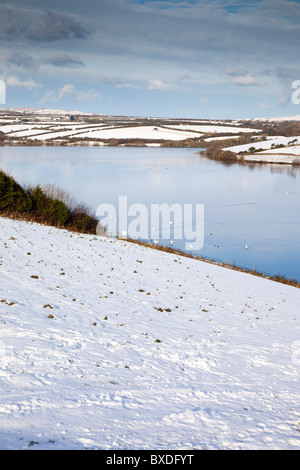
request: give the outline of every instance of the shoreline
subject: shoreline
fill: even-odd
[[[101,142],[80,142],[80,141],[69,143],[71,142],[65,142],[61,143],[55,142],[49,143],[51,142],[28,143],[28,141],[25,143],[19,143],[15,142],[11,143],[5,143],[5,145],[0,145],[0,148],[11,147],[30,147],[34,148],[39,147],[95,147],[103,148],[107,147],[124,148],[157,148],[162,149],[189,148],[193,148],[202,156],[211,160],[217,161],[224,164],[246,164],[250,165],[257,164],[280,165],[289,165],[295,167],[300,166],[300,156],[293,154],[268,154],[262,155],[258,154],[236,154],[232,152],[232,156],[222,156],[222,148],[217,157],[211,157],[206,155],[206,150],[198,150],[203,149],[203,145],[181,145],[170,145],[158,143],[147,143],[137,142],[134,144],[128,143],[124,143],[117,145],[112,145]],[[267,159],[263,157],[266,155]]]
[[[248,165],[255,165],[253,164],[262,165],[289,165],[293,167],[300,166],[300,156],[293,154],[269,154],[265,153],[264,155],[258,154],[238,154],[231,151],[222,152],[224,151],[221,148],[217,155],[210,156],[206,154],[206,150],[200,151],[199,154],[205,158],[225,164],[229,165],[233,164]]]
[[[288,278],[280,274],[276,275],[267,275],[257,271],[223,262],[218,261],[203,257],[195,256],[191,254],[162,245],[157,244],[153,245],[149,242],[144,242],[139,240],[129,239],[125,239],[124,241],[142,246],[153,249],[159,251],[166,252],[180,256],[185,257],[217,266],[251,275],[283,284],[298,288],[300,288],[300,282],[294,279]]]
[[[192,119],[122,116],[115,116],[91,114],[66,111],[54,111],[43,109],[17,108],[0,110],[0,147],[94,147],[169,148],[192,148],[202,152],[208,158],[227,164],[237,163],[242,164],[261,164],[300,165],[300,121],[287,118],[280,121],[265,119],[244,119],[234,120]]]
[[[55,227],[50,224],[42,223],[15,217],[16,216],[2,215],[0,213],[0,219],[7,219],[15,221],[23,222],[40,225],[44,227],[48,227],[57,228],[58,230],[67,231],[74,234],[89,235],[104,237],[108,240],[119,240],[134,244],[155,250],[199,261],[235,271],[241,272],[265,279],[298,288],[300,288],[300,283],[296,279],[288,278],[283,275],[278,274],[276,275],[268,275],[255,270],[253,270],[239,266],[199,256],[195,256],[190,253],[184,252],[180,250],[163,245],[155,244],[148,242],[127,238],[129,239],[120,239],[117,237],[110,237],[106,234],[100,235],[74,231],[65,227]]]

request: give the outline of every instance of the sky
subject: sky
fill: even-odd
[[[15,0],[11,2],[0,0],[0,81],[6,85],[6,99],[0,108],[38,108],[70,110],[109,115],[206,119],[235,119],[300,115],[300,100],[292,100],[300,82],[300,0],[109,0]]]

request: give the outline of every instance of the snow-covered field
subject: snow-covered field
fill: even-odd
[[[168,119],[141,118],[127,117],[116,117],[95,115],[91,116],[76,112],[52,110],[17,109],[15,110],[6,110],[0,117],[0,131],[14,138],[23,138],[36,139],[44,142],[49,139],[59,142],[64,138],[67,142],[68,137],[75,139],[86,138],[97,139],[100,145],[102,139],[137,139],[150,140],[154,142],[164,140],[179,141],[191,138],[197,139],[208,133],[217,135],[221,133],[235,134],[250,133],[258,133],[262,130],[251,129],[238,122],[230,123],[214,121],[201,121],[193,120],[194,125],[185,121],[175,120],[179,124],[170,124]]]
[[[102,139],[151,139],[158,140],[162,139],[167,140],[183,140],[189,138],[201,137],[201,134],[192,133],[192,132],[167,129],[162,127],[146,126],[138,126],[136,127],[124,127],[112,129],[98,130],[94,129],[88,130],[78,135],[78,137],[88,137]]]
[[[300,115],[294,115],[290,116],[284,116],[272,118],[255,118],[250,120],[258,121],[271,122],[275,122],[294,121],[300,121]]]
[[[204,138],[205,142],[209,142],[221,140],[233,139],[237,139],[241,136],[237,135],[229,135],[231,136],[214,137],[210,137],[205,139]]]
[[[262,154],[266,153],[271,154],[279,154],[296,155],[300,155],[300,145],[288,145],[290,146],[278,149],[271,149],[262,153]]]
[[[180,125],[176,126],[170,126],[176,129],[180,129],[189,131],[190,130],[203,133],[227,133],[231,134],[242,133],[248,133],[261,132],[261,130],[257,130],[250,128],[245,127],[229,126],[203,125]]]
[[[256,149],[268,150],[272,149],[272,146],[276,146],[281,145],[287,146],[293,143],[295,144],[300,143],[300,136],[290,137],[285,137],[281,136],[279,137],[269,138],[263,141],[253,142],[247,144],[228,147],[224,148],[224,150],[228,150],[236,153],[243,152],[247,152],[252,147]],[[276,149],[276,152],[281,153],[283,149]]]
[[[180,140],[184,140],[188,138],[194,138],[203,135],[183,130],[171,129],[166,129],[162,127],[146,126],[119,127],[103,128],[103,125],[96,126],[94,125],[88,126],[87,124],[74,126],[66,125],[64,123],[59,126],[51,126],[51,129],[48,124],[44,126],[35,124],[30,126],[16,124],[0,126],[0,131],[13,137],[32,137],[40,140],[53,139],[58,139],[64,137],[71,137],[75,136],[80,138],[107,139],[127,139]]]
[[[286,164],[299,164],[299,159],[300,158],[295,155],[287,155],[283,153],[277,153],[257,153],[246,155],[244,157],[244,161],[249,162],[263,163]]]
[[[57,116],[59,117],[63,115],[67,116],[71,114],[73,115],[82,116],[88,115],[90,114],[85,112],[74,110],[62,110],[39,108],[6,108],[5,111],[9,113],[13,113],[17,112],[17,113],[25,116],[29,114],[39,115],[42,119],[45,115],[56,117]]]
[[[257,152],[244,155],[244,160],[249,162],[272,163],[279,163],[292,164],[299,160],[300,150],[300,136],[288,137],[279,136],[274,138],[269,137],[264,141],[253,142],[243,145],[238,145],[224,148],[224,150],[228,150],[237,154],[241,152],[247,152],[253,147]],[[273,148],[281,145],[285,146],[280,148]]]
[[[0,218],[1,239],[0,264],[0,314],[1,318],[0,355],[0,449],[191,449],[300,449],[299,374],[300,370],[299,289],[215,265],[154,250],[119,240],[72,233],[54,228]]]

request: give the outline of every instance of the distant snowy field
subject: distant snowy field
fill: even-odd
[[[200,125],[179,125],[177,126],[171,126],[175,129],[182,130],[192,130],[197,132],[206,133],[227,133],[231,134],[242,133],[246,133],[261,132],[261,130],[257,130],[245,127],[232,126]]]
[[[161,139],[166,140],[183,140],[189,138],[193,138],[197,137],[197,134],[191,132],[185,131],[179,131],[170,129],[166,129],[161,127],[147,126],[137,126],[135,127],[124,127],[120,128],[99,130],[93,129],[87,131],[77,136],[82,137],[88,137],[102,139],[110,139],[114,138],[119,139],[148,139],[159,140]],[[198,137],[202,136],[199,132]]]
[[[0,126],[0,131],[13,137],[32,137],[40,140],[53,139],[57,139],[65,137],[71,137],[105,139],[132,139],[175,140],[183,140],[189,138],[194,138],[203,134],[198,134],[187,131],[167,129],[161,127],[145,126],[109,128],[105,128],[101,125],[97,126],[93,125],[89,126],[87,124],[79,125],[72,125],[63,123],[59,126],[40,125],[21,125],[17,124],[5,125]]]
[[[292,144],[290,143],[300,143],[300,136],[290,137],[285,137],[281,136],[279,137],[269,138],[264,141],[252,142],[247,144],[228,147],[224,148],[224,150],[228,150],[236,153],[249,151],[249,149],[253,147],[257,150],[261,149],[264,150],[271,150],[273,145],[274,146],[282,145],[287,146]],[[284,153],[286,150],[282,148],[280,149],[274,149],[275,152],[280,153]]]
[[[300,145],[294,145],[296,146],[291,145],[289,146],[284,148],[276,149],[271,149],[262,153],[262,154],[266,153],[271,154],[285,154],[296,155],[300,155]],[[300,142],[300,137],[299,140]]]
[[[229,150],[237,154],[241,152],[248,152],[253,147],[257,152],[244,156],[245,161],[279,163],[288,163],[292,164],[300,155],[300,136],[288,137],[279,136],[275,138],[268,137],[265,141],[252,142],[248,144],[228,147],[224,148],[224,150]],[[281,148],[272,148],[281,145],[285,146]]]
[[[0,218],[1,239],[0,262],[0,381],[0,449],[261,449],[300,449],[299,374],[300,370],[299,289],[214,265],[146,248],[119,240],[76,234],[44,226]]]
[[[264,121],[275,122],[292,121],[300,121],[300,115],[293,115],[291,116],[284,116],[272,118],[255,118],[252,120],[257,121]]]
[[[237,122],[230,125],[225,124],[223,125],[215,121],[195,121],[195,125],[188,124],[174,125],[166,125],[167,121],[161,118],[161,124],[153,126],[149,120],[149,125],[134,125],[135,118],[129,118],[115,119],[113,125],[106,125],[111,121],[103,116],[102,120],[107,124],[99,123],[100,124],[78,123],[70,120],[70,114],[84,118],[85,113],[73,113],[65,111],[60,112],[53,110],[34,110],[27,109],[23,110],[15,110],[19,112],[14,115],[2,115],[0,122],[0,131],[12,137],[20,137],[36,139],[43,141],[50,139],[57,140],[64,138],[84,138],[99,139],[101,144],[101,139],[144,139],[156,141],[159,140],[169,140],[178,141],[193,138],[201,137],[207,133],[220,134],[218,133],[239,134],[253,132],[262,132],[259,130],[251,129],[241,125]],[[101,120],[101,116],[97,118]]]

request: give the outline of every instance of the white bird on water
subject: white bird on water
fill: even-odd
[[[248,245],[246,243],[245,247],[246,251],[248,249]]]

